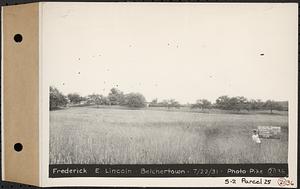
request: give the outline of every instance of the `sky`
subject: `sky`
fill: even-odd
[[[213,102],[220,96],[224,95],[233,96],[244,96],[250,99],[260,99],[289,100],[296,93],[297,79],[297,22],[297,4],[253,4],[232,4],[158,3],[44,3],[42,10],[42,62],[49,85],[56,87],[65,94],[76,92],[84,96],[89,94],[96,93],[107,95],[112,87],[116,87],[125,93],[134,92],[142,93],[148,102],[156,98],[160,100],[173,98],[182,103],[192,103],[199,99],[207,99]]]

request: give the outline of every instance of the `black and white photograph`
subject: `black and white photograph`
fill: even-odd
[[[289,102],[294,91],[293,86],[294,71],[297,67],[296,58],[290,50],[290,44],[294,44],[295,31],[290,29],[290,15],[285,12],[286,7],[275,4],[220,4],[212,6],[211,4],[149,4],[141,9],[139,4],[130,5],[126,4],[101,6],[101,4],[86,4],[79,8],[79,4],[72,4],[67,7],[49,5],[43,15],[47,23],[43,28],[45,52],[43,58],[49,84],[49,164],[97,164],[101,165],[128,164],[245,164],[288,163],[289,135]]]
[[[298,4],[291,2],[243,2],[99,2],[39,2],[19,4],[6,4],[1,7],[2,38],[1,83],[1,180],[8,183],[0,186],[39,187],[169,187],[283,188],[296,188],[298,184],[298,44]]]

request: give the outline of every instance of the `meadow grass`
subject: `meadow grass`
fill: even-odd
[[[242,163],[287,163],[288,143],[288,115],[253,114],[214,114],[177,111],[165,111],[146,109],[139,110],[117,109],[110,109],[91,107],[74,107],[63,110],[50,111],[50,164],[173,164]],[[261,146],[254,144],[251,139],[252,131],[260,125],[282,126],[281,139],[262,139]]]

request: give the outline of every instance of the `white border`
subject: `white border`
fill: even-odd
[[[39,66],[38,71],[39,69],[39,90],[39,121],[38,119],[39,125],[39,148],[39,185],[41,185],[42,181],[42,172],[43,168],[42,159],[43,155],[42,150],[42,133],[43,129],[42,124],[42,112],[43,108],[42,97],[41,95],[43,90],[42,86],[43,80],[42,73],[43,69],[42,64],[42,57],[43,53],[42,48],[42,25],[42,7],[43,3],[39,3],[38,6],[38,24],[39,22],[38,31],[39,35],[38,41],[39,45],[38,43],[39,48],[38,51],[39,58],[38,56],[39,61],[38,66]]]
[[[3,21],[4,21],[3,16],[4,12],[3,14],[4,9],[5,8],[1,7],[1,44],[1,159],[2,171],[1,169],[2,176],[1,180],[5,180],[5,170],[4,157],[5,159],[4,152],[4,115],[4,98],[3,94],[4,90],[4,83],[3,79],[4,77],[3,73],[4,63],[4,43],[3,36],[4,38],[3,30],[4,32],[3,26],[4,28]]]

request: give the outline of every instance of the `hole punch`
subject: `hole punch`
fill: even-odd
[[[14,36],[14,40],[17,44],[18,43],[22,42],[23,38],[21,34],[17,34]]]
[[[14,146],[15,151],[19,152],[22,151],[23,147],[24,146],[20,143],[16,143]]]

